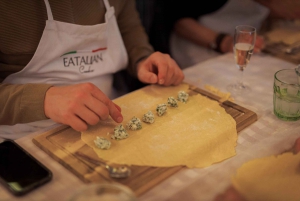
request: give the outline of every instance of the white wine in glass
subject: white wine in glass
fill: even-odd
[[[243,93],[250,90],[250,87],[245,85],[243,82],[243,73],[249,62],[254,48],[256,37],[256,30],[254,27],[246,25],[240,25],[235,28],[234,39],[234,44],[233,48],[235,61],[238,69],[239,69],[240,73],[240,79],[235,83],[228,86],[229,90],[230,91],[234,93]]]

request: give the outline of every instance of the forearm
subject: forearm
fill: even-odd
[[[175,32],[180,36],[190,41],[195,44],[208,48],[212,48],[211,45],[212,44],[216,43],[217,38],[220,33],[214,31],[198,23],[199,22],[192,18],[183,18],[177,21],[174,27]],[[233,38],[229,35],[226,35],[225,37],[221,39],[220,44],[219,51],[223,53],[229,52],[232,51]]]
[[[52,85],[44,84],[30,84],[18,85],[4,84],[0,84],[0,109],[1,107],[0,114],[0,124],[5,125],[13,125],[19,123],[26,123],[46,119],[44,112],[44,100],[45,94],[48,89]]]
[[[200,46],[204,46],[208,48],[209,44],[213,43],[218,34],[218,33],[198,23],[195,19],[191,18],[182,18],[175,23],[174,28],[175,33],[184,38]]]

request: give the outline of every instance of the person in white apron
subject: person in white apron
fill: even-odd
[[[46,83],[55,86],[64,86],[67,93],[70,88],[67,87],[82,83],[90,83],[94,84],[81,84],[80,87],[89,87],[94,86],[92,95],[103,102],[104,106],[108,108],[110,116],[117,122],[122,122],[122,117],[119,107],[111,102],[107,97],[111,99],[116,97],[112,87],[112,83],[113,79],[112,74],[126,67],[128,62],[128,57],[114,14],[114,8],[110,6],[108,0],[103,0],[106,8],[105,19],[104,23],[91,26],[84,26],[57,21],[53,20],[51,9],[48,0],[44,0],[46,5],[48,19],[37,49],[32,59],[24,69],[19,72],[10,75],[2,82],[12,84],[39,83]],[[51,126],[61,121],[50,113],[53,112],[51,107],[46,108],[48,97],[46,93],[45,104],[45,113],[49,113],[52,119],[34,122],[26,124],[17,124],[13,126],[0,125],[0,137],[4,138],[15,139],[43,128]],[[158,83],[166,85],[173,84],[179,84],[183,79],[183,74],[175,63],[173,65],[173,74],[166,75],[167,68],[162,67],[162,73],[156,77],[146,78],[152,70],[149,69],[156,58],[161,59],[158,53],[147,58],[142,64],[148,66],[139,68],[138,77],[143,81],[150,83]],[[106,114],[102,115],[100,109],[85,115],[87,116],[92,115],[107,118]],[[56,87],[52,87],[48,91],[54,93]],[[174,73],[176,74],[176,79],[170,80]],[[97,122],[94,118],[94,122],[86,122],[93,125]],[[76,129],[76,122],[72,127]],[[88,102],[84,107],[89,107]],[[56,104],[52,101],[52,106]],[[56,103],[59,104],[59,99]],[[80,122],[80,117],[77,121]]]
[[[259,30],[263,22],[269,14],[269,9],[252,0],[229,0],[223,7],[216,11],[212,13],[201,16],[198,20],[198,23],[202,26],[207,28],[217,33],[224,33],[233,36],[234,31],[236,26],[244,24],[254,26]],[[221,54],[207,47],[209,46],[202,46],[198,45],[187,39],[173,32],[170,41],[170,49],[172,57],[176,60],[180,67],[185,68],[214,57]]]

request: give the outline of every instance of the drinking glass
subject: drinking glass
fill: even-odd
[[[234,57],[236,64],[237,67],[240,72],[240,76],[236,83],[230,84],[228,87],[231,92],[240,94],[251,90],[250,86],[245,85],[243,81],[243,73],[249,62],[254,48],[256,37],[256,30],[254,27],[247,25],[240,25],[235,28],[233,49],[234,53]]]
[[[273,98],[274,114],[280,119],[287,121],[295,121],[300,120],[300,73],[297,68],[295,69],[283,69],[276,72],[274,76],[274,93]]]

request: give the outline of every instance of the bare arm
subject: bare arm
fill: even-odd
[[[182,18],[175,23],[174,30],[178,35],[189,40],[194,43],[200,46],[203,46],[208,47],[210,43],[213,43],[218,34],[212,30],[198,23],[195,19],[191,18]]]
[[[200,24],[199,22],[192,18],[182,18],[175,23],[174,30],[178,35],[200,46],[202,46],[208,48],[210,47],[210,44],[215,43],[217,35],[220,34]],[[222,53],[232,52],[233,48],[233,37],[229,35],[228,35],[221,41],[220,45],[220,49]],[[258,35],[256,42],[254,51],[259,52],[264,46],[264,41],[262,37]]]
[[[216,32],[198,23],[199,22],[192,18],[182,18],[175,23],[174,27],[174,31],[180,36],[200,46],[202,46],[208,48],[210,47],[210,44],[215,43],[217,37],[219,33]],[[222,53],[231,52],[232,50],[233,39],[231,36],[227,35],[222,41],[220,45],[220,49]]]

